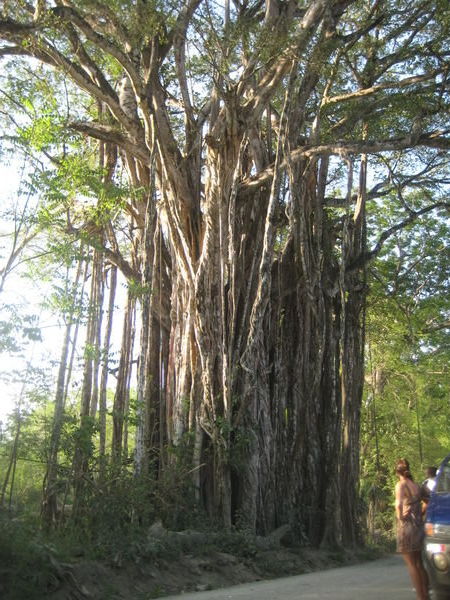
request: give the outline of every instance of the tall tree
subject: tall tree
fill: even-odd
[[[357,499],[360,412],[363,378],[364,318],[367,261],[378,253],[389,232],[371,249],[366,248],[367,199],[384,196],[394,180],[405,180],[408,159],[431,170],[449,145],[445,116],[448,105],[448,40],[449,10],[446,2],[334,0],[226,2],[223,7],[207,0],[137,2],[86,0],[5,4],[0,22],[1,57],[31,57],[57,70],[103,108],[102,117],[78,114],[66,124],[73,131],[115,146],[136,190],[122,206],[135,223],[130,253],[103,238],[95,240],[110,261],[141,287],[142,335],[139,361],[138,400],[141,420],[136,455],[138,473],[165,464],[164,439],[175,445],[190,439],[190,461],[198,496],[210,514],[228,526],[239,517],[262,533],[290,521],[300,537],[319,543],[354,543],[358,540]],[[418,207],[406,214],[412,223],[423,208]],[[370,164],[375,185],[368,190]],[[395,157],[383,165],[383,156]]]

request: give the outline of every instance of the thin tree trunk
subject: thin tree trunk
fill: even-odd
[[[48,456],[42,504],[41,515],[45,528],[49,529],[57,520],[58,508],[57,504],[58,490],[58,456],[60,444],[60,440],[64,414],[66,397],[65,394],[66,382],[71,333],[77,304],[78,288],[82,272],[83,259],[80,259],[71,292],[71,301],[72,311],[67,317],[64,337],[62,346],[56,387],[54,413],[52,423],[52,431]]]
[[[82,280],[82,284],[78,292],[77,305],[77,311],[76,309],[77,316],[74,323],[75,327],[72,340],[71,341],[71,347],[70,358],[68,362],[64,393],[64,402],[67,401],[75,359],[78,338],[82,316],[82,310],[85,288],[88,277],[89,267],[89,261],[84,258],[85,268]],[[84,254],[84,248],[83,244],[80,244],[80,255]]]
[[[107,319],[104,335],[102,354],[102,362],[99,397],[99,438],[100,480],[104,480],[106,464],[106,427],[107,405],[107,388],[109,369],[109,357],[111,338],[113,326],[114,310],[117,282],[117,267],[111,264],[109,284],[110,286]]]
[[[90,416],[94,419],[97,413],[99,398],[99,377],[101,361],[101,349],[102,347],[101,338],[103,315],[104,291],[104,258],[101,252],[94,254],[95,266],[93,276],[95,275],[95,298],[93,307],[95,312],[93,326],[93,337],[94,345],[92,350],[94,354],[92,368],[92,388],[90,406]]]
[[[116,468],[120,469],[122,459],[127,457],[123,454],[124,448],[124,425],[128,410],[130,374],[132,366],[132,358],[135,306],[135,299],[132,290],[128,290],[127,299],[124,314],[120,355],[113,409],[112,461]]]
[[[22,418],[20,412],[20,400],[17,408],[16,431],[7,470],[5,476],[2,487],[0,499],[0,507],[4,508],[6,492],[9,484],[9,499],[8,504],[9,510],[11,510],[16,466],[17,462],[19,442],[21,432]]]
[[[156,374],[151,369],[152,354],[151,333],[153,318],[152,312],[154,307],[155,295],[152,291],[153,282],[154,250],[153,243],[157,222],[153,203],[153,199],[150,192],[147,199],[147,207],[145,225],[141,242],[142,268],[141,286],[144,291],[140,300],[141,312],[140,353],[138,363],[137,398],[137,421],[134,465],[135,463],[135,474],[138,476],[147,474],[149,470],[149,454],[148,450],[149,444],[149,413],[151,409],[150,400],[151,380]]]
[[[97,379],[98,373],[94,367],[100,350],[99,343],[99,322],[101,318],[103,295],[101,291],[103,283],[103,260],[102,253],[94,250],[92,259],[91,282],[85,349],[83,376],[81,395],[80,423],[77,442],[74,455],[74,491],[73,514],[74,519],[79,519],[85,508],[85,494],[88,475],[89,462],[93,449],[92,442],[93,430],[93,417],[97,403],[98,385],[93,381]]]

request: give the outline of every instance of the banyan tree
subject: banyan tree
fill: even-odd
[[[370,232],[370,203],[391,195],[397,199],[437,167],[450,143],[444,119],[448,102],[448,5],[442,0],[252,0],[38,0],[4,0],[0,23],[0,56],[7,61],[33,60],[80,90],[81,103],[63,124],[67,132],[98,146],[104,180],[113,183],[119,168],[126,171],[132,191],[119,208],[131,224],[129,245],[118,244],[113,223],[104,218],[91,227],[89,240],[103,260],[118,269],[139,291],[137,302],[142,334],[121,357],[128,383],[133,356],[137,358],[138,421],[134,471],[160,477],[175,456],[167,457],[167,447],[182,447],[199,505],[227,528],[238,521],[262,534],[288,522],[303,540],[352,544],[358,540],[359,418],[363,384],[365,307],[368,263],[393,230]],[[413,206],[404,205],[403,225],[431,207],[428,195]],[[116,457],[120,456],[124,423],[115,416],[113,445]],[[117,411],[123,412],[126,389],[116,393]],[[91,389],[86,389],[84,409],[88,415]]]

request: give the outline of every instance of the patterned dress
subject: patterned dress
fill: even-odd
[[[421,551],[424,533],[421,504],[421,498],[420,487],[417,494],[412,494],[407,484],[405,482],[404,495],[401,510],[402,520],[397,519],[397,552],[403,553],[408,552]]]

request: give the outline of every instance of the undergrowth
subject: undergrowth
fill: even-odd
[[[51,542],[39,533],[36,522],[32,519],[26,519],[12,518],[6,514],[0,512],[0,597],[4,600],[40,600],[59,586],[59,580],[57,563],[54,558],[58,552]]]
[[[67,514],[67,520],[48,532],[42,530],[39,515],[0,513],[0,599],[5,600],[41,600],[48,597],[64,583],[71,585],[70,572],[71,563],[78,561],[99,561],[106,565],[120,567],[129,563],[156,563],[160,560],[175,561],[183,554],[206,556],[216,551],[230,554],[245,560],[268,560],[261,551],[261,539],[245,527],[225,531],[211,523],[196,507],[188,493],[177,497],[184,499],[177,507],[168,494],[153,494],[125,480],[102,490],[97,496],[91,493],[84,503],[86,510],[75,515]],[[374,558],[383,552],[383,548],[368,545],[359,550],[359,559]],[[343,556],[337,555],[333,562],[345,561]],[[276,567],[281,574],[283,569]]]

